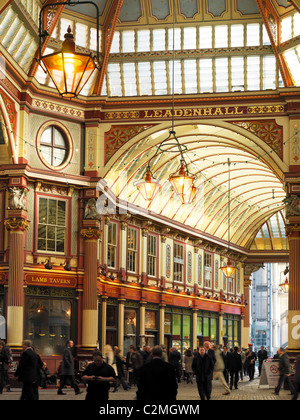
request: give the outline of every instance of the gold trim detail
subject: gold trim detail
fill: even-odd
[[[7,230],[10,231],[23,231],[21,232],[27,231],[30,225],[30,222],[25,219],[21,218],[9,218],[4,220],[4,224]]]

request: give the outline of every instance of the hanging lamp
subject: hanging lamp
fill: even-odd
[[[198,189],[195,185],[196,175],[190,174],[183,153],[188,150],[186,145],[180,143],[176,135],[174,125],[175,108],[174,97],[175,75],[175,1],[173,0],[173,46],[172,69],[172,125],[168,137],[161,142],[157,147],[157,150],[155,154],[150,160],[147,167],[144,180],[138,182],[136,185],[143,197],[149,201],[151,201],[156,194],[161,188],[161,186],[150,171],[150,161],[155,158],[159,152],[179,153],[180,157],[180,164],[175,173],[174,173],[169,176],[169,181],[173,188],[175,193],[179,198],[183,204],[191,203],[194,199],[197,193]]]
[[[229,255],[230,245],[230,165],[231,163],[229,157],[228,160],[228,253]],[[233,263],[228,256],[227,264],[225,266],[221,267],[220,268],[227,279],[228,278],[232,278],[236,270],[236,268],[233,264]]]
[[[288,293],[289,291],[289,282],[287,276],[285,280],[284,282],[285,283],[283,283],[279,285],[282,289],[284,293]]]
[[[99,60],[99,10],[97,5],[91,1],[86,1],[78,2],[69,1],[65,2],[59,2],[45,5],[41,8],[39,20],[39,37],[40,41],[39,48],[39,62],[44,71],[48,72],[60,95],[65,98],[74,98],[78,95],[93,73],[95,69],[100,67]],[[71,27],[69,26],[65,35],[61,50],[47,55],[42,56],[41,52],[42,46],[42,39],[49,35],[47,31],[42,29],[44,20],[43,18],[44,10],[52,6],[64,5],[73,6],[80,4],[91,4],[96,7],[97,21],[96,25],[97,37],[97,50],[96,55],[85,53],[77,52],[74,40],[74,36],[71,32]]]
[[[136,183],[136,186],[145,200],[150,201],[152,201],[155,195],[159,192],[162,187],[160,183],[154,178],[149,165],[148,165],[146,170],[145,179],[140,181]]]

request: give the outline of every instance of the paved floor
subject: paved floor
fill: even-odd
[[[246,376],[243,381],[239,381],[239,390],[233,390],[230,395],[222,395],[224,390],[219,381],[214,381],[213,384],[212,400],[233,400],[237,401],[242,400],[290,400],[291,398],[290,392],[286,390],[282,390],[278,396],[273,394],[274,393],[274,389],[263,386],[259,386],[259,379],[257,376],[251,383]],[[57,395],[57,391],[54,389],[41,389],[39,392],[39,396],[40,400],[85,400],[86,390],[83,387],[83,393],[75,396],[73,389],[68,388],[63,391],[67,394],[65,395]],[[199,400],[199,397],[196,384],[187,384],[184,382],[179,383],[177,401],[194,401]],[[118,392],[109,392],[109,401],[134,401],[136,393],[136,388],[134,387],[128,391],[124,391],[122,387],[119,387]],[[21,389],[13,388],[11,393],[4,391],[2,395],[0,395],[0,401],[7,400],[20,400]]]

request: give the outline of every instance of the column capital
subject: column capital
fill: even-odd
[[[85,239],[92,239],[96,240],[101,239],[101,235],[102,233],[101,229],[88,227],[89,228],[82,228],[80,231],[81,236]]]
[[[12,218],[7,218],[4,220],[4,224],[8,232],[9,231],[18,231],[23,232],[27,231],[30,225],[30,222],[25,219],[21,217],[10,217]]]

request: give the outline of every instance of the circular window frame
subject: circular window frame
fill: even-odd
[[[68,129],[60,122],[51,120],[43,124],[39,129],[37,135],[36,143],[37,149],[37,153],[42,163],[49,169],[56,171],[60,171],[64,169],[69,165],[73,155],[74,147],[72,138]],[[52,126],[57,127],[62,134],[66,142],[67,155],[63,163],[58,166],[54,166],[50,164],[45,159],[40,149],[41,145],[41,140],[43,133],[47,128]]]

